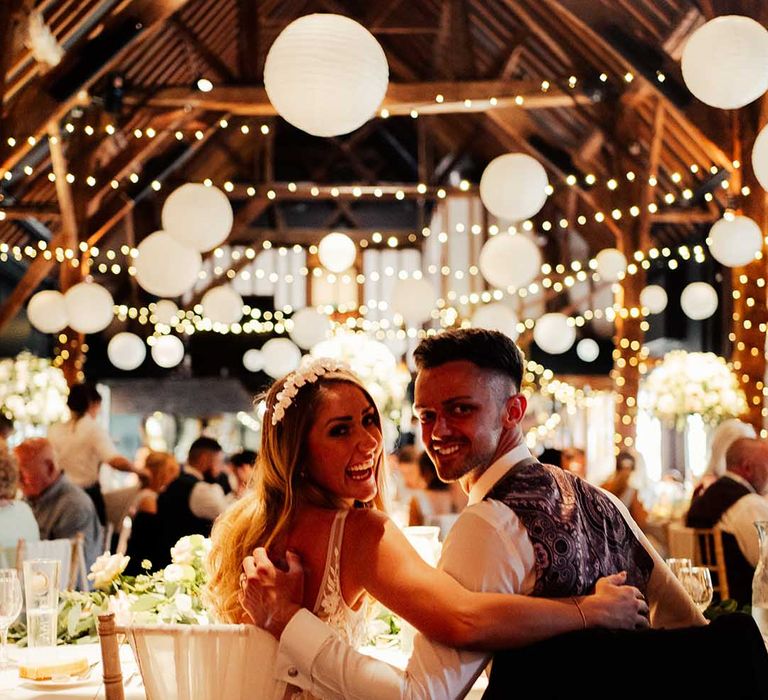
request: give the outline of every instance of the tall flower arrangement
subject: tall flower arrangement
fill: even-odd
[[[37,357],[26,351],[21,353],[15,358],[0,359],[0,412],[23,425],[42,427],[65,419],[67,415],[66,403],[68,392],[67,384],[62,371],[52,365],[49,359]]]
[[[711,353],[689,352],[678,350],[666,354],[663,360],[646,378],[639,394],[639,405],[666,424],[675,426],[679,431],[684,428],[687,416],[699,413],[706,424],[715,425],[727,418],[738,416],[747,410],[746,397],[739,387],[737,379],[731,372],[723,358]]]

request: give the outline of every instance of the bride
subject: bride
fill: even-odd
[[[294,561],[299,556],[306,574],[302,604],[335,628],[340,636],[355,647],[365,643],[366,609],[373,597],[431,638],[451,646],[490,649],[517,647],[585,626],[634,628],[639,623],[636,589],[614,585],[621,580],[617,575],[600,581],[595,595],[557,600],[502,594],[469,592],[448,574],[426,565],[383,509],[384,463],[381,418],[371,397],[357,376],[335,360],[321,359],[273,384],[267,393],[261,446],[252,490],[217,519],[213,529],[208,596],[221,621],[238,622],[246,620],[239,596],[241,563],[257,547],[265,547],[273,560]]]

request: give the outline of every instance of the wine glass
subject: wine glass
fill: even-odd
[[[675,577],[679,579],[679,573],[681,569],[687,568],[691,568],[693,565],[691,558],[667,558],[666,562]]]
[[[7,647],[7,637],[8,629],[22,611],[22,591],[16,570],[12,569],[0,569],[0,669],[8,664]]]
[[[688,593],[694,603],[702,613],[708,608],[711,603],[713,596],[713,586],[709,569],[705,567],[686,567],[679,570],[679,578],[683,586]]]

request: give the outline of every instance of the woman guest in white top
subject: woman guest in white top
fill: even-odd
[[[87,382],[71,387],[67,403],[70,410],[70,421],[52,426],[47,436],[53,446],[58,462],[71,481],[85,490],[94,502],[101,523],[105,525],[106,517],[104,502],[99,482],[99,468],[102,463],[106,463],[118,470],[142,474],[131,461],[119,454],[109,435],[96,419],[101,406],[102,399],[94,385]]]
[[[9,450],[4,440],[0,439],[0,550],[7,549],[15,549],[19,539],[27,541],[39,541],[39,528],[33,512],[26,502],[16,499],[18,488],[18,469],[15,458]],[[4,565],[13,565],[14,558],[10,558]],[[0,567],[4,566],[2,559],[2,552],[0,552]]]

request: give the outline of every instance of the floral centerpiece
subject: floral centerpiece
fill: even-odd
[[[151,562],[144,560],[142,567],[147,573],[129,577],[123,573],[130,558],[119,554],[105,554],[97,558],[88,576],[95,590],[89,592],[61,591],[58,618],[58,642],[65,644],[98,642],[96,621],[99,614],[109,611],[115,612],[117,625],[174,623],[189,624],[208,624],[209,620],[202,601],[202,590],[208,579],[205,564],[210,547],[210,540],[199,534],[182,537],[171,550],[172,563],[160,571],[151,573]],[[9,638],[22,645],[26,643],[26,628],[22,621],[10,629]]]
[[[16,357],[0,360],[0,412],[19,423],[31,426],[46,426],[65,419],[67,415],[66,403],[68,392],[67,384],[62,371],[58,368],[54,367],[49,359],[37,357],[26,351]]]
[[[648,376],[641,387],[638,398],[640,408],[647,410],[666,424],[675,426],[679,430],[683,430],[688,415],[699,414],[706,424],[715,425],[727,418],[739,416],[747,410],[746,397],[739,387],[737,379],[730,370],[724,359],[712,353],[687,352],[678,350],[666,354],[663,360]]]

